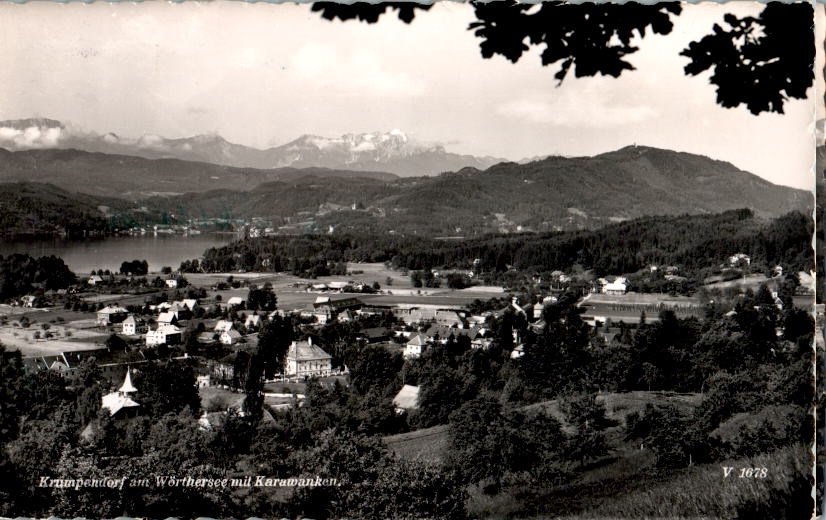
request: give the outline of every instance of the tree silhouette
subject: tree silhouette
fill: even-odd
[[[476,18],[468,27],[480,40],[481,57],[488,59],[498,54],[515,63],[533,46],[545,46],[540,55],[543,67],[560,62],[555,78],[561,83],[572,69],[576,77],[603,75],[618,77],[625,71],[635,69],[625,58],[639,49],[631,44],[649,32],[666,35],[674,29],[671,17],[681,15],[682,9],[678,2],[663,2],[649,6],[631,2],[623,4],[571,4],[559,1],[529,4],[508,0],[489,2],[472,1]],[[691,43],[679,54],[692,60],[685,68],[686,75],[696,75],[713,68],[710,83],[717,86],[717,103],[728,109],[744,104],[753,115],[768,112],[783,113],[784,103],[790,98],[803,99],[814,78],[813,65],[815,56],[812,5],[807,3],[788,4],[771,1],[758,16],[739,18],[731,14],[724,15],[727,29],[715,24],[711,34]],[[311,8],[327,20],[358,20],[374,24],[388,9],[397,10],[399,19],[408,24],[414,19],[417,10],[426,11],[433,5],[404,2],[342,4],[333,2],[315,2]]]

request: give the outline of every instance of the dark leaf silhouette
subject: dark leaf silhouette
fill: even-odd
[[[804,99],[814,77],[813,66],[815,55],[812,5],[803,3],[785,4],[774,2],[767,5],[758,18],[749,17],[739,18],[728,13],[724,18],[727,29],[715,24],[712,34],[690,44],[681,54],[693,60],[684,68],[687,74],[696,75],[713,68],[710,82],[717,86],[717,103],[729,109],[744,104],[755,115],[765,111],[783,113],[784,101],[790,98]]]
[[[483,58],[490,58],[498,53],[515,64],[530,45],[545,46],[541,56],[543,66],[562,61],[555,77],[561,82],[573,66],[575,77],[593,76],[599,74],[617,77],[625,70],[634,70],[633,66],[623,58],[639,49],[631,44],[635,36],[644,37],[649,27],[653,33],[669,34],[673,26],[669,15],[681,13],[681,6],[675,2],[660,3],[655,5],[627,4],[568,4],[556,1],[543,3],[538,6],[508,1],[487,3],[473,2],[477,21],[470,24],[469,29],[482,40],[480,47]]]
[[[480,40],[480,49],[483,59],[499,55],[515,63],[533,46],[545,46],[540,55],[543,66],[560,63],[554,77],[561,83],[572,69],[576,77],[603,75],[618,77],[624,71],[635,69],[625,58],[639,49],[632,44],[634,39],[644,37],[649,30],[656,34],[668,35],[674,26],[670,17],[683,11],[678,2],[663,2],[652,5],[644,5],[633,2],[622,4],[570,4],[559,1],[530,4],[508,1],[472,2],[477,20],[468,26]],[[710,82],[717,86],[717,103],[726,108],[736,107],[743,104],[755,115],[765,112],[783,113],[784,102],[790,98],[803,99],[814,78],[812,65],[814,61],[813,8],[809,3],[787,4],[772,1],[757,17],[738,18],[730,13],[723,16],[728,29],[715,25],[712,33],[691,44],[680,54],[692,60],[685,68],[686,75],[696,75],[713,68]],[[399,11],[399,18],[408,23],[414,19],[416,9],[429,10],[430,5],[400,2],[373,4],[358,2],[349,5],[330,2],[313,3],[312,11],[321,11],[324,18],[347,20],[355,18],[373,24],[389,8]]]
[[[330,20],[339,19],[343,21],[355,19],[369,23],[375,23],[381,15],[385,13],[387,9],[397,10],[399,19],[409,24],[414,18],[416,8],[427,12],[433,4],[418,4],[410,2],[389,2],[376,4],[364,2],[357,2],[350,4],[346,4],[334,2],[317,2],[312,5],[312,11],[320,11],[323,18]]]

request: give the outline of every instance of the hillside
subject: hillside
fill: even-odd
[[[630,147],[594,157],[571,158],[551,157],[525,164],[501,163],[485,170],[468,168],[434,177],[405,178],[383,184],[367,181],[310,182],[263,184],[250,193],[241,194],[224,191],[151,201],[161,209],[174,208],[192,215],[226,213],[241,217],[262,216],[292,217],[304,211],[303,221],[311,217],[310,230],[325,231],[331,226],[338,230],[472,236],[493,232],[538,231],[589,229],[646,215],[705,214],[746,207],[762,217],[775,217],[792,210],[811,211],[811,193],[776,185],[726,163],[695,155],[651,148]],[[325,211],[323,203],[348,206],[358,202],[365,210]]]
[[[159,216],[139,209],[122,200],[111,198],[104,198],[69,192],[52,185],[37,183],[0,183],[0,236],[41,235],[82,235],[86,233],[104,233],[114,228],[130,226],[139,223],[158,221]]]
[[[379,183],[397,178],[391,174],[380,172],[361,172],[330,170],[319,168],[298,169],[286,168],[263,170],[248,168],[235,168],[211,164],[170,159],[148,159],[134,156],[93,153],[72,149],[42,149],[11,152],[0,147],[0,182],[34,181],[53,184],[62,188],[92,195],[135,199],[157,194],[170,195],[188,192],[227,189],[241,191],[250,189],[262,183],[281,180],[287,182],[310,175],[325,178],[370,178]]]
[[[524,164],[500,163],[485,170],[466,168],[432,177],[399,178],[389,173],[311,168],[281,168],[266,170],[235,168],[205,163],[50,149],[11,152],[0,149],[0,181],[31,181],[51,183],[65,189],[93,195],[146,200],[148,208],[185,217],[263,217],[275,219],[273,223],[302,222],[307,231],[350,230],[376,233],[401,232],[427,235],[474,236],[493,232],[546,231],[594,228],[647,215],[705,214],[746,207],[761,217],[775,217],[792,210],[810,211],[813,203],[811,193],[774,184],[726,163],[702,156],[646,147],[630,147],[593,157],[550,157]]]

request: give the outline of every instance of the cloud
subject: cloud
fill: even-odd
[[[48,148],[57,146],[63,137],[63,129],[58,127],[34,126],[24,128],[4,127],[0,127],[0,144],[7,146],[11,145],[15,148]]]

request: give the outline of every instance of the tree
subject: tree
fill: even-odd
[[[170,413],[177,413],[189,407],[191,414],[197,414],[200,409],[200,402],[194,369],[189,360],[170,360],[149,362],[141,365],[140,371],[135,377],[135,385],[139,392],[137,400],[141,403],[143,409],[152,416],[158,417]]]
[[[561,83],[572,69],[576,77],[603,75],[618,77],[625,71],[635,70],[627,58],[639,49],[633,45],[635,38],[643,38],[649,30],[655,34],[669,35],[674,27],[671,18],[683,12],[678,2],[663,2],[651,5],[598,3],[572,4],[560,1],[544,2],[539,6],[509,0],[501,2],[473,2],[476,19],[468,27],[479,39],[482,58],[500,55],[515,63],[533,46],[545,48],[539,54],[543,66],[561,63],[554,77]],[[758,16],[739,18],[730,14],[725,15],[726,30],[715,24],[712,34],[692,43],[679,54],[692,60],[685,68],[686,75],[697,75],[709,69],[714,69],[709,81],[717,87],[717,103],[727,108],[744,104],[753,115],[765,112],[783,113],[784,102],[789,98],[803,99],[814,78],[812,65],[814,58],[813,8],[811,4],[770,2]],[[349,4],[317,2],[311,7],[326,19],[355,19],[374,24],[388,8],[397,10],[399,18],[409,24],[414,18],[416,10],[428,11],[430,5],[396,2],[375,5],[364,2]]]

